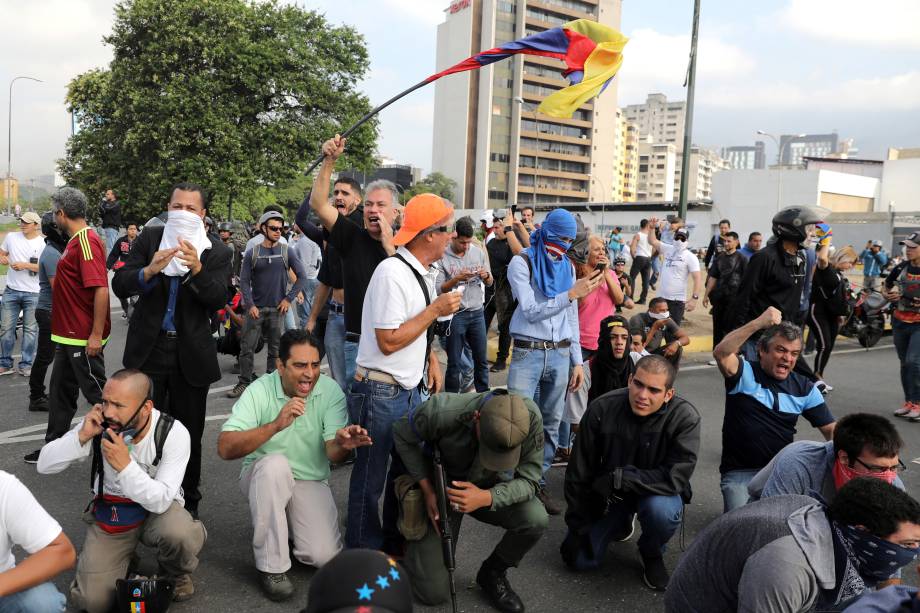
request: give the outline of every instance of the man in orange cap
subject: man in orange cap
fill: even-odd
[[[349,487],[348,516],[345,541],[347,546],[378,549],[396,546],[401,540],[396,529],[397,507],[391,481],[387,474],[387,461],[393,446],[392,424],[419,404],[421,392],[428,390],[436,394],[443,386],[440,364],[431,350],[433,324],[438,317],[450,316],[460,308],[460,292],[447,292],[438,296],[435,287],[436,271],[430,267],[441,258],[454,235],[452,208],[439,196],[427,193],[413,197],[405,207],[402,227],[392,240],[398,248],[395,254],[378,265],[368,285],[363,306],[356,372],[349,397],[349,413],[352,420],[368,430],[375,445],[358,449]],[[378,499],[387,484],[383,513],[383,530],[378,515]]]

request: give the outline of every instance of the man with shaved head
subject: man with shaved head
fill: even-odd
[[[153,381],[136,369],[123,369],[113,374],[103,389],[101,403],[95,405],[79,424],[62,437],[44,446],[36,464],[40,474],[55,474],[92,455],[92,474],[96,494],[91,507],[94,521],[88,527],[71,592],[74,605],[91,613],[108,612],[115,600],[115,581],[126,577],[138,541],[157,550],[160,574],[175,581],[174,600],[186,600],[195,594],[191,576],[198,564],[198,555],[206,539],[205,527],[185,510],[181,484],[190,455],[190,435],[182,423],[155,409],[153,401]]]

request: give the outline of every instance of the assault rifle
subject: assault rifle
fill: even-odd
[[[437,523],[440,534],[443,561],[448,574],[453,613],[457,613],[457,601],[454,577],[455,565],[455,554],[449,514],[450,510],[450,505],[447,493],[447,480],[441,457],[440,450],[435,446],[433,456],[435,483],[435,491],[437,499],[439,519]]]

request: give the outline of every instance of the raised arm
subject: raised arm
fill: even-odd
[[[328,198],[331,176],[338,158],[344,151],[346,140],[337,135],[332,139],[328,140],[322,146],[324,158],[312,187],[309,204],[318,217],[323,226],[330,231],[335,223],[339,214]]]
[[[740,364],[737,354],[746,341],[755,333],[770,326],[781,323],[782,315],[779,310],[771,306],[766,309],[759,317],[738,328],[727,334],[719,344],[713,349],[713,354],[718,366],[724,377],[734,376],[738,371]]]

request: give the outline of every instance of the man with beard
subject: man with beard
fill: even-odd
[[[344,152],[346,140],[337,135],[323,144],[324,161],[314,182],[309,204],[329,233],[328,241],[341,257],[344,279],[344,319],[346,336],[344,346],[345,379],[349,384],[354,376],[362,325],[362,315],[365,293],[372,276],[379,263],[396,251],[393,241],[393,225],[396,218],[399,194],[395,185],[385,180],[374,181],[366,186],[363,214],[364,227],[354,223],[330,203],[327,196],[330,178],[337,160]],[[298,213],[298,220],[306,213],[306,201]]]
[[[904,492],[878,479],[859,478],[845,485],[827,507],[806,496],[785,495],[768,498],[724,514],[698,534],[678,565],[665,596],[665,613],[687,613],[724,611],[804,613],[811,611],[839,611],[900,569],[916,560],[920,543],[920,504]]]
[[[653,590],[662,591],[668,587],[669,576],[663,560],[666,545],[680,526],[684,504],[691,500],[690,480],[695,468],[700,445],[700,414],[692,404],[674,394],[673,383],[676,372],[667,360],[659,356],[646,356],[638,362],[626,388],[609,393],[591,403],[582,420],[578,438],[566,470],[565,483],[567,535],[559,550],[569,568],[580,571],[595,569],[604,561],[610,543],[628,540],[632,535],[636,518],[643,530],[637,544],[642,561],[644,583]]]
[[[748,485],[758,471],[768,464],[784,447],[793,441],[799,416],[805,417],[828,441],[832,438],[836,422],[824,401],[823,396],[813,383],[793,370],[802,348],[802,331],[792,323],[782,320],[779,310],[769,306],[759,317],[728,334],[714,350],[713,355],[725,380],[726,398],[722,433],[721,488],[725,513],[748,502]],[[743,344],[755,333],[761,333],[758,348],[759,361],[750,362],[738,354]]]
[[[339,552],[341,544],[336,507],[328,482],[330,463],[340,463],[356,448],[372,444],[366,430],[356,425],[348,425],[344,393],[333,380],[320,374],[319,342],[307,330],[288,330],[281,338],[277,369],[253,382],[234,405],[231,416],[223,426],[218,442],[218,454],[225,460],[244,458],[240,482],[241,491],[248,498],[253,528],[253,550],[262,589],[270,600],[284,600],[293,594],[294,586],[286,574],[290,568],[289,533],[295,558],[303,564],[321,567]]]
[[[590,361],[591,383],[588,399],[589,403],[607,392],[626,387],[630,378],[635,370],[635,363],[630,355],[630,334],[628,322],[625,317],[618,315],[608,317],[601,321],[597,352]]]

